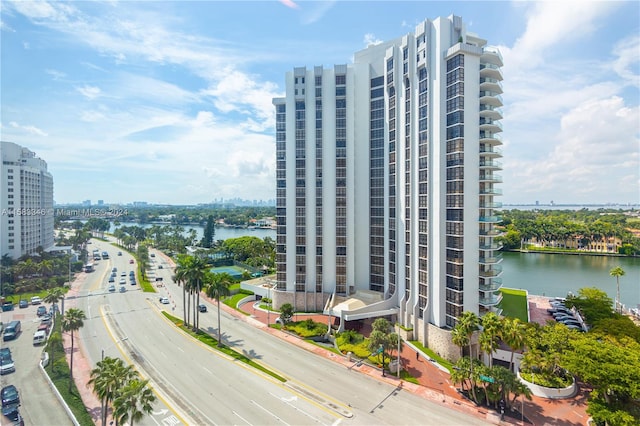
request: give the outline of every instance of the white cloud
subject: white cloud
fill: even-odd
[[[101,95],[101,89],[97,87],[93,86],[85,85],[84,86],[75,88],[77,91],[87,98],[91,100],[95,99]]]
[[[367,33],[364,37],[364,43],[366,47],[372,46],[373,45],[377,45],[382,43],[382,40],[379,39],[375,37],[375,35],[371,33]]]
[[[616,58],[613,63],[613,69],[631,85],[636,87],[640,86],[640,77],[637,72],[640,68],[640,36],[635,34],[618,42],[613,49],[613,54]]]
[[[60,80],[67,76],[66,75],[65,73],[57,70],[51,69],[47,69],[46,68],[45,73],[51,76],[53,80]]]
[[[22,125],[14,121],[12,121],[8,124],[13,128],[22,131],[22,133],[26,133],[28,134],[46,137],[48,134],[34,125]]]

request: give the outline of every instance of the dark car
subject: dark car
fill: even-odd
[[[2,407],[2,416],[3,418],[2,425],[7,425],[22,426],[24,425],[24,421],[22,417],[19,412],[19,404],[10,404],[5,407]]]
[[[41,305],[37,307],[37,316],[42,316],[46,314],[47,314],[47,309],[45,306]]]
[[[6,358],[11,359],[11,352],[10,348],[6,347],[1,347],[0,350],[0,358]]]
[[[2,401],[2,407],[6,407],[8,405],[13,404],[17,404],[20,402],[19,395],[17,388],[13,385],[9,385],[4,387],[1,389],[0,394]]]
[[[207,312],[207,308],[206,305],[202,304],[201,304],[198,306],[199,312]]]
[[[25,299],[21,299],[19,302],[19,308],[28,308],[29,304],[29,302]]]

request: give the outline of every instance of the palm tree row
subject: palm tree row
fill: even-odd
[[[233,281],[232,277],[227,273],[212,273],[210,270],[211,267],[204,258],[197,256],[183,255],[179,255],[177,260],[175,274],[173,280],[183,287],[183,322],[185,326],[189,326],[191,318],[190,313],[193,308],[193,320],[192,327],[194,331],[199,329],[199,314],[200,294],[204,289],[206,296],[216,299],[218,311],[218,345],[221,345],[220,314],[220,299],[230,294],[229,288]]]
[[[131,365],[127,365],[119,358],[107,357],[97,363],[95,368],[91,371],[88,385],[92,386],[95,393],[101,400],[101,425],[106,426],[108,415],[108,407],[112,404],[115,425],[127,423],[131,425],[140,421],[145,414],[150,414],[152,410],[152,403],[157,400],[148,384],[148,380],[141,380],[138,373]]]

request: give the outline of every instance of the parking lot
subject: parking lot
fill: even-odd
[[[33,337],[41,322],[36,313],[37,308],[44,305],[30,305],[25,308],[20,308],[16,305],[14,310],[1,313],[0,318],[4,326],[15,319],[21,321],[21,331],[17,338],[13,340],[1,342],[3,348],[8,347],[11,351],[16,371],[0,376],[0,383],[2,387],[12,384],[19,390],[21,404],[20,411],[26,425],[53,424],[69,424],[70,420],[60,402],[58,401],[39,368],[39,363],[44,349],[44,345],[33,346]]]

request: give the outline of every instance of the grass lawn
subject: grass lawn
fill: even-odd
[[[518,318],[525,323],[528,322],[528,305],[526,292],[523,290],[503,288],[499,291],[503,294],[503,298],[499,305],[503,310],[502,315],[506,317]]]

